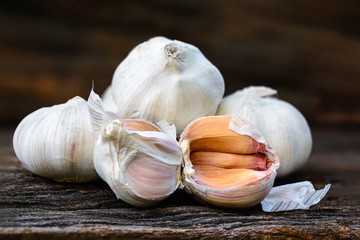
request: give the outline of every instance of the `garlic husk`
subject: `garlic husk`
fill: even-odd
[[[92,130],[87,102],[80,97],[74,97],[65,103],[48,107],[42,108],[30,114],[21,121],[15,131],[13,139],[13,146],[17,157],[28,170],[40,176],[53,179],[57,181],[80,182],[84,182],[99,179],[93,165],[93,151],[96,139]]]
[[[257,129],[239,116],[235,115],[231,117],[225,116],[214,116],[201,118],[194,121],[185,129],[180,138],[180,143],[184,156],[184,167],[182,175],[184,188],[188,192],[194,195],[203,202],[222,207],[230,207],[237,208],[250,207],[259,203],[268,193],[273,185],[277,170],[279,166],[279,162],[275,153],[267,144],[264,138]],[[234,155],[242,159],[254,156],[258,154],[262,155],[266,162],[262,169],[252,168],[248,166],[237,166],[233,163],[227,164],[225,158],[214,159],[206,158],[201,161],[195,160],[194,155],[202,152],[211,155]],[[227,179],[227,174],[234,177]],[[237,162],[238,165],[242,165],[242,162]]]
[[[101,97],[103,109],[109,111],[113,111],[117,109],[116,105],[114,101],[112,92],[111,85],[107,87]]]
[[[303,115],[292,105],[284,101],[274,97],[277,93],[276,90],[266,87],[256,87],[252,86],[238,91],[224,98],[221,103],[217,111],[216,115],[225,115],[238,114],[258,128],[265,138],[268,143],[278,156],[281,164],[277,175],[281,177],[286,176],[302,167],[306,162],[310,155],[312,147],[312,138],[309,126]]]
[[[316,190],[310,181],[304,181],[300,182],[273,187],[269,193],[266,197],[261,203],[263,211],[268,212],[291,211],[289,210],[302,209],[307,210],[313,205],[317,204],[326,194],[329,190],[332,184],[326,184],[323,189]]]
[[[171,137],[175,140],[177,140],[177,137],[176,128],[174,124],[170,124],[166,121],[164,120],[162,120],[156,123],[156,124],[161,130],[161,131],[165,133]]]
[[[105,108],[117,113],[121,118],[138,119],[144,119],[153,122],[165,120],[170,124],[175,124],[178,135],[193,120],[203,116],[214,115],[224,93],[224,81],[222,76],[218,69],[203,55],[197,47],[180,41],[168,39],[164,37],[154,37],[134,48],[124,60],[120,64],[117,68],[114,74],[111,86],[111,90],[106,95],[106,102],[110,102]],[[111,100],[115,101],[116,109],[111,109]],[[112,99],[108,96],[112,93]]]
[[[177,143],[174,139],[162,132],[152,131],[134,131],[137,127],[128,127],[123,120],[115,120],[105,124],[97,141],[94,152],[94,165],[96,170],[99,175],[110,187],[117,197],[132,205],[143,207],[152,205],[166,198],[177,189],[181,181],[181,172],[182,153]]]

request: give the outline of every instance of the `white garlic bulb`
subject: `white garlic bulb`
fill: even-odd
[[[295,171],[304,165],[309,158],[312,147],[312,138],[309,126],[306,120],[300,112],[295,107],[288,103],[274,97],[277,93],[276,90],[266,87],[249,87],[238,91],[224,98],[221,103],[217,111],[217,115],[230,115],[236,113],[254,125],[264,136],[269,145],[274,149],[279,158],[281,164],[278,172],[278,176],[285,176]]]
[[[93,151],[96,139],[94,135],[90,119],[87,101],[79,97],[74,97],[65,103],[50,107],[42,108],[30,114],[22,120],[15,131],[13,139],[13,146],[17,157],[29,171],[41,176],[53,179],[57,181],[84,182],[99,178],[93,166]]]
[[[165,120],[171,124],[175,124],[178,135],[193,120],[203,116],[214,115],[224,93],[224,81],[222,76],[218,69],[194,46],[180,41],[168,39],[164,37],[155,37],[135,47],[117,68],[114,74],[111,86],[112,96],[114,102],[117,108],[112,110],[110,106],[105,105],[104,108],[117,113],[121,118],[140,119],[144,119],[153,122],[157,122],[161,120]],[[106,99],[111,96],[107,94],[104,99],[104,103],[111,102]]]
[[[150,124],[146,122],[137,121],[134,126],[133,120],[114,120],[104,125],[94,150],[94,162],[95,168],[100,177],[109,185],[117,197],[130,204],[143,207],[154,204],[166,198],[176,190],[181,182],[181,173],[180,175],[182,156],[182,152],[175,139],[162,132],[158,131]]]

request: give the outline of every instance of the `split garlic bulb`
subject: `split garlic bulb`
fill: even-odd
[[[281,164],[278,172],[278,176],[285,176],[299,169],[308,160],[312,147],[312,139],[310,129],[306,120],[300,112],[293,106],[286,102],[274,97],[278,92],[273,89],[265,87],[249,87],[238,91],[224,98],[221,103],[217,111],[217,115],[230,115],[236,113],[257,127],[264,136],[269,145],[274,149],[279,158]]]
[[[109,185],[118,198],[132,205],[144,207],[154,204],[166,198],[176,190],[181,182],[181,177],[180,173],[182,157],[182,153],[175,139],[169,136],[145,121],[133,120],[116,120],[106,123],[103,127],[94,151],[94,162],[95,168],[100,177]]]
[[[56,105],[50,107],[42,108],[30,114],[21,121],[15,131],[13,139],[13,146],[17,157],[29,171],[38,175],[59,181],[80,182],[84,182],[97,179],[98,176],[93,165],[93,150],[95,145],[96,139],[93,133],[87,101],[79,97],[74,97],[64,104]]]
[[[105,95],[104,103],[111,103],[110,106],[104,105],[105,109],[115,112],[122,118],[139,119],[144,119],[153,122],[157,122],[161,120],[165,120],[171,124],[175,124],[178,135],[192,121],[197,118],[210,115],[214,115],[224,93],[224,81],[222,76],[218,69],[203,55],[197,47],[180,41],[168,39],[164,37],[155,37],[135,47],[117,68],[114,74],[110,90],[112,94]],[[116,109],[113,109],[112,102],[116,104]],[[108,100],[109,96],[112,100]]]
[[[233,116],[213,116],[201,118],[194,121],[185,129],[181,136],[180,145],[184,154],[183,182],[185,189],[190,193],[194,194],[200,200],[217,206],[226,207],[234,207],[238,208],[254,206],[264,199],[271,189],[273,185],[279,163],[276,154],[268,147],[264,138],[259,131],[239,116],[235,115]]]

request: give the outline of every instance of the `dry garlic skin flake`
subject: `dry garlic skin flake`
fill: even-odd
[[[272,187],[276,174],[279,163],[276,155],[267,145],[261,134],[251,125],[239,116],[212,116],[198,119],[192,122],[184,131],[181,136],[180,145],[184,154],[183,184],[186,190],[194,195],[200,200],[217,206],[242,208],[256,205],[265,197]]]
[[[217,111],[217,115],[223,115],[238,114],[255,126],[263,135],[268,143],[278,156],[281,163],[280,167],[278,171],[278,176],[285,176],[295,171],[304,165],[308,159],[310,155],[312,147],[312,138],[309,126],[303,115],[292,105],[275,97],[277,91],[267,87],[249,87],[225,97],[222,101]]]
[[[96,139],[92,131],[87,101],[79,97],[75,97],[63,104],[55,105],[51,107],[42,108],[30,114],[21,121],[15,131],[13,139],[13,145],[15,153],[18,158],[28,170],[40,176],[53,179],[57,181],[80,182],[85,182],[99,178],[93,166],[93,151]]]
[[[201,52],[197,47],[180,41],[168,39],[164,37],[154,37],[134,48],[124,60],[120,63],[115,72],[112,81],[111,87],[104,96],[104,108],[117,113],[121,118],[140,119],[144,119],[153,122],[165,120],[170,124],[175,124],[178,135],[192,121],[197,118],[210,115],[215,115],[216,110],[224,94],[224,81],[220,72]]]

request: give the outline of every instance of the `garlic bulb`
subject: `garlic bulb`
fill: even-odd
[[[273,185],[279,163],[276,155],[267,145],[262,135],[251,125],[239,116],[236,115],[232,117],[226,116],[214,116],[201,118],[194,121],[185,129],[181,136],[180,145],[184,154],[183,185],[188,192],[193,194],[202,201],[218,206],[225,207],[249,207],[258,204],[267,194]]]
[[[146,122],[137,121],[134,125],[134,120],[115,120],[105,124],[102,128],[101,134],[96,144],[94,152],[94,162],[95,168],[100,177],[109,185],[117,197],[130,204],[143,207],[154,204],[166,198],[177,189],[181,181],[180,168],[181,170],[182,153],[176,141],[166,134],[156,130],[152,125]]]
[[[175,124],[178,135],[193,120],[203,116],[214,115],[224,93],[224,81],[222,76],[218,69],[194,46],[177,40],[170,40],[164,37],[155,37],[135,47],[117,68],[114,74],[111,86],[112,97],[117,109],[112,109],[111,97],[110,94],[105,95],[104,103],[111,103],[104,106],[104,108],[117,113],[121,118],[138,119],[144,119],[153,122],[157,122],[161,120],[165,120],[171,124]]]
[[[236,113],[238,114],[258,128],[265,138],[268,143],[275,151],[278,156],[281,163],[280,167],[278,171],[278,176],[285,176],[302,167],[309,157],[312,147],[312,139],[310,129],[304,117],[295,107],[288,103],[274,97],[278,91],[265,87],[249,87],[236,92],[224,98],[218,108],[217,115],[228,115]]]
[[[41,176],[53,179],[57,181],[84,182],[99,178],[93,166],[93,151],[96,139],[93,133],[87,102],[80,97],[74,97],[64,104],[56,105],[50,107],[42,108],[30,114],[22,120],[15,131],[13,139],[13,146],[17,157],[29,171]]]

